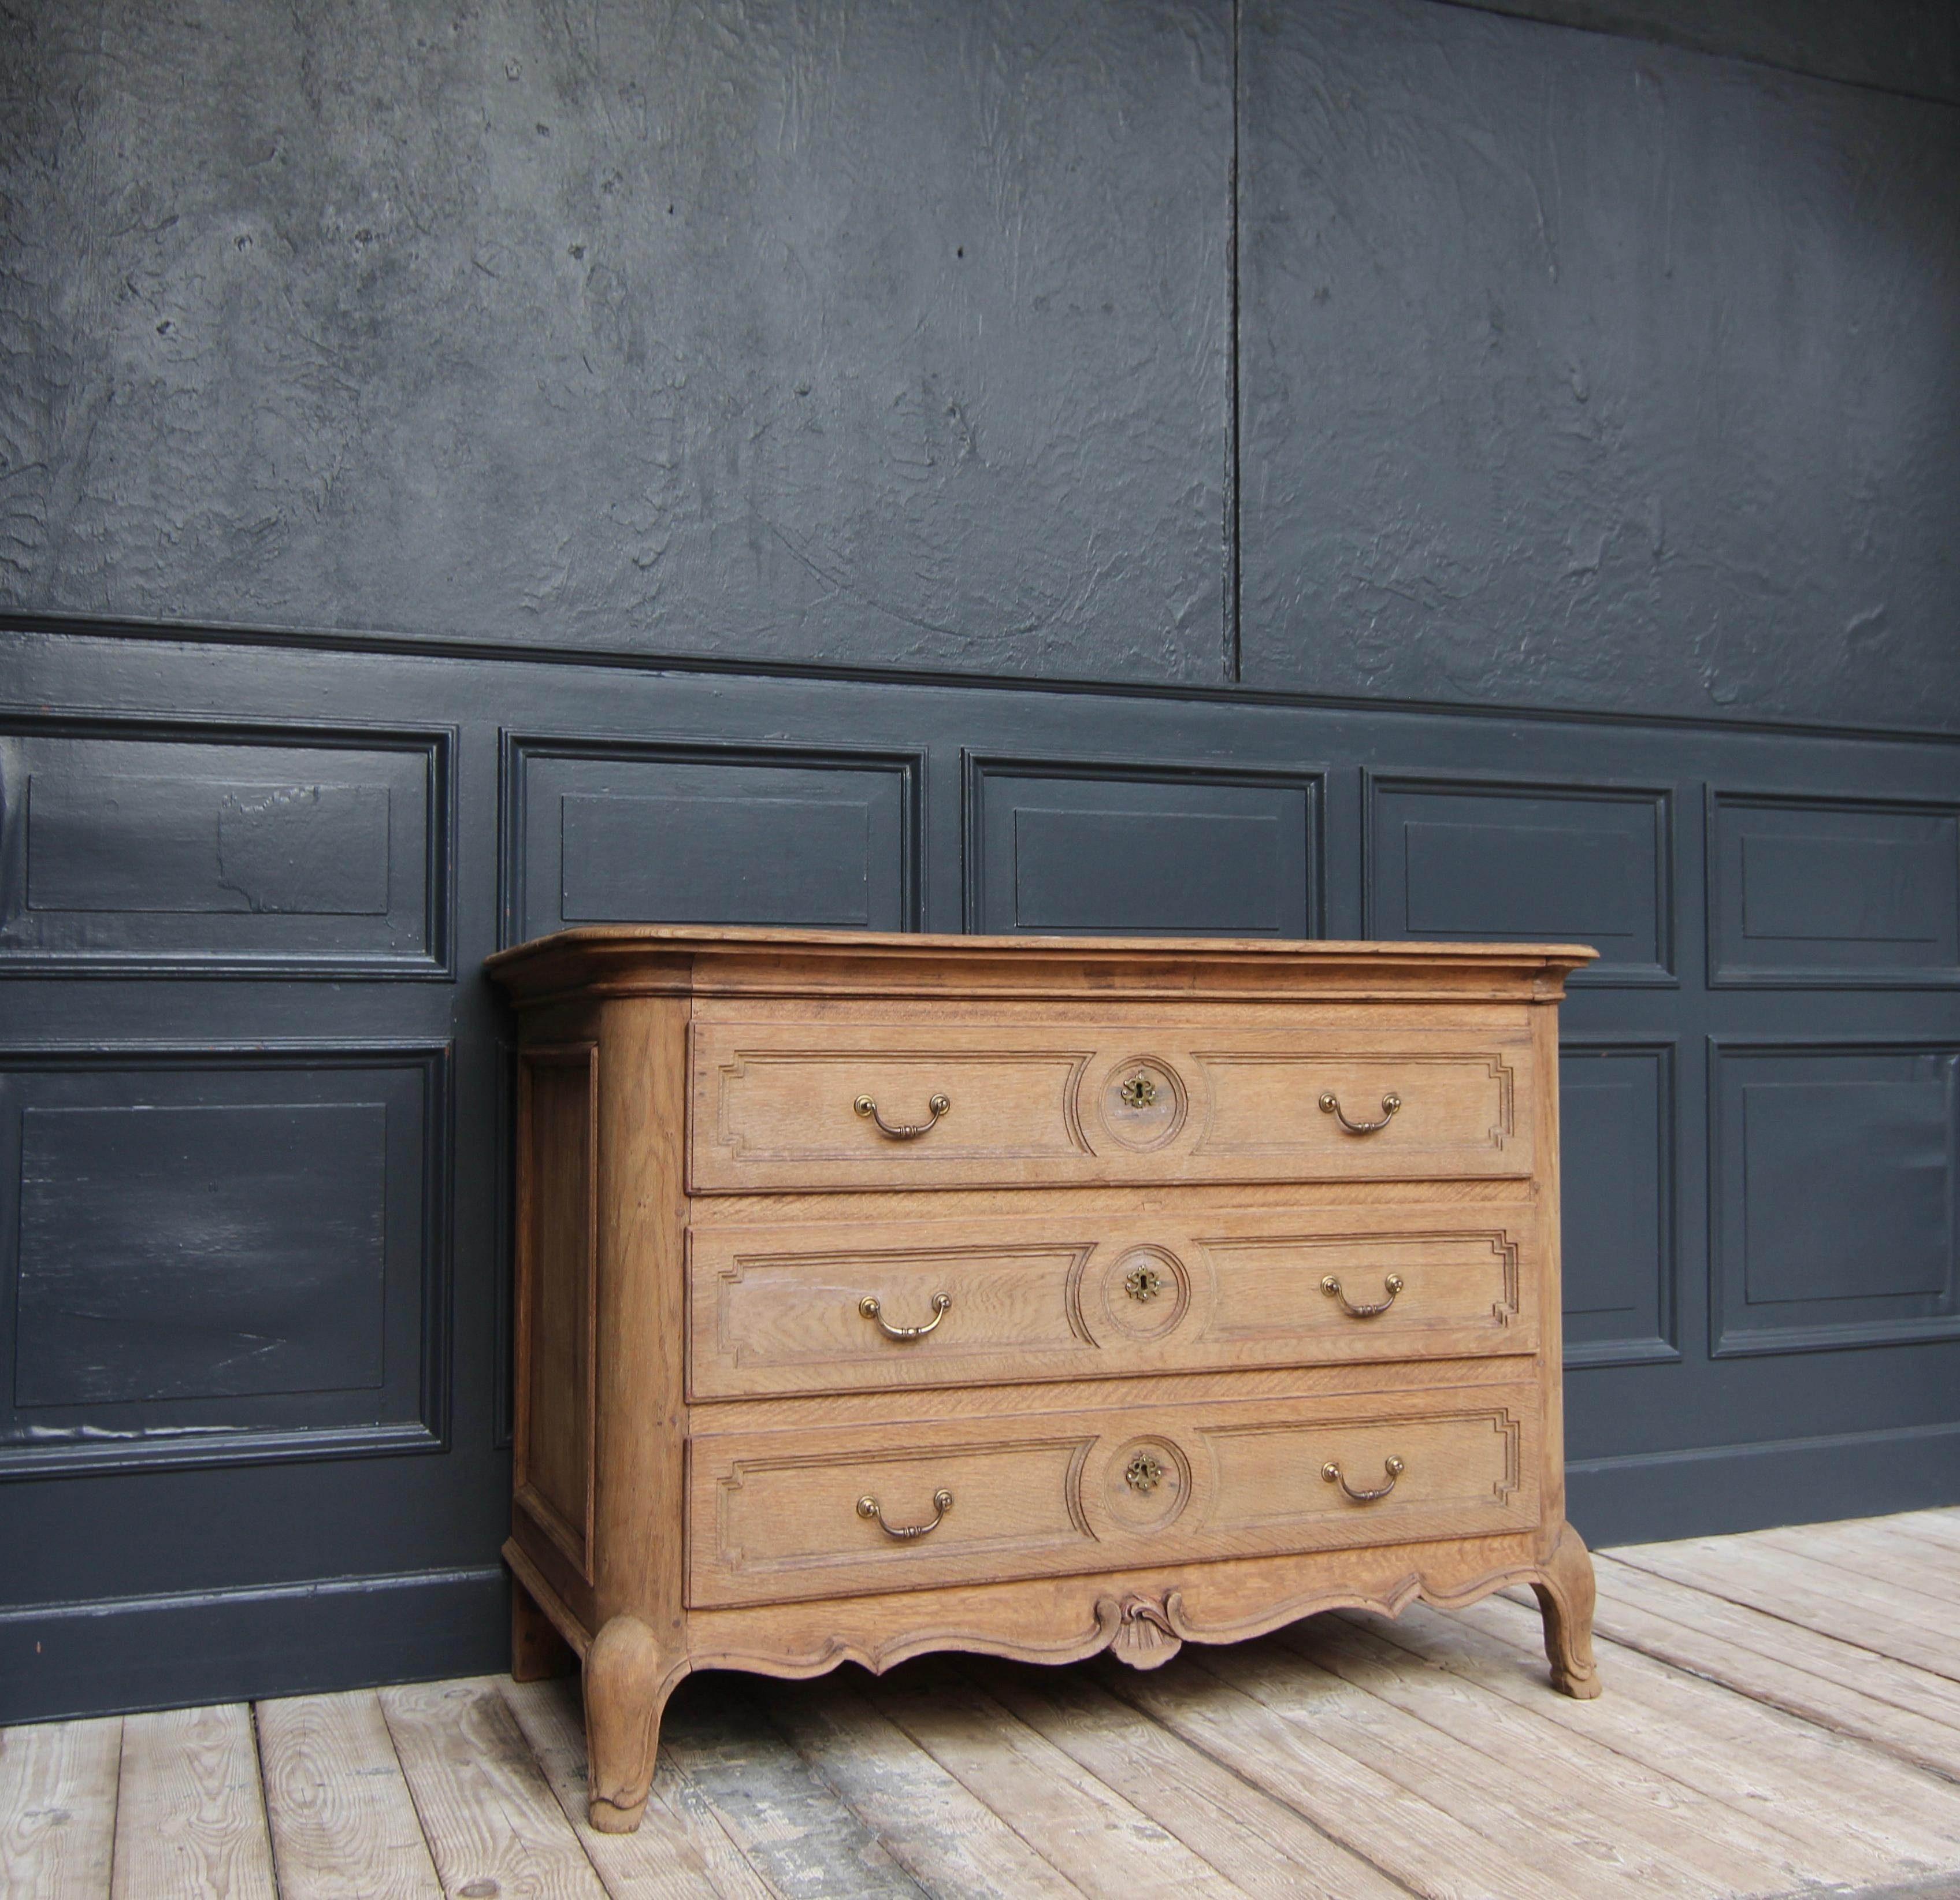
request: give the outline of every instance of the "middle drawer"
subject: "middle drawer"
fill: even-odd
[[[1249,1211],[1055,1212],[968,1220],[694,1228],[689,1234],[689,1395],[697,1401],[1325,1363],[1535,1352],[1538,1344],[1542,1226],[1533,1203]]]

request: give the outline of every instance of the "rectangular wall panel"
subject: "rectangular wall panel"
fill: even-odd
[[[328,1047],[269,1052],[145,1051],[103,1056],[18,1054],[0,1065],[0,1476],[36,1475],[67,1466],[121,1466],[431,1446],[440,1437],[441,1299],[446,1247],[446,1051],[434,1047]]]
[[[1934,987],[1960,984],[1960,807],[1713,794],[1709,801],[1710,979],[1717,986]]]
[[[1572,979],[1584,984],[1644,985],[1673,982],[1670,802],[1667,792],[1575,785],[1522,785],[1456,780],[1371,777],[1367,788],[1367,934],[1392,940],[1579,941],[1595,946],[1601,960]]]
[[[447,975],[447,736],[199,728],[131,722],[20,721],[0,735],[0,964],[112,972]]]
[[[1674,1236],[1673,1049],[1672,1044],[1598,1044],[1567,1039],[1562,1043],[1560,1072],[1564,1339],[1568,1365],[1620,1364],[1678,1357],[1673,1340]]]
[[[1721,1355],[1960,1337],[1960,1227],[1955,1227],[1956,1171],[1960,1171],[1960,1115],[1955,1115],[1960,1050],[1952,1045],[1717,1045],[1713,1049],[1710,1093],[1715,1351]]]
[[[508,941],[521,940],[570,925],[602,923],[697,923],[899,930],[918,927],[918,761],[911,756],[583,744],[513,738],[507,746],[509,855],[504,911]]]
[[[1306,937],[1319,935],[1319,779],[1316,775],[1243,775],[1192,767],[1175,772],[977,758],[969,762],[968,928],[991,933],[1175,934]]]

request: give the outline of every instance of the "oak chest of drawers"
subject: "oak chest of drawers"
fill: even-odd
[[[1233,1641],[1335,1605],[1459,1604],[1519,1580],[1537,1587],[1557,1686],[1592,1695],[1590,1561],[1564,1520],[1559,1368],[1556,1008],[1565,975],[1592,953],[1574,947],[947,937],[646,928],[573,931],[498,955],[490,966],[520,1010],[514,1668],[534,1674],[562,1636],[583,1660],[594,1824],[630,1829],[646,1800],[666,1698],[690,1669],[726,1666],[794,1676],[952,1647],[1061,1662],[1104,1649],[1149,1668],[1188,1641]]]

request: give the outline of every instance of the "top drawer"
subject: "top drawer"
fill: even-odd
[[[694,1023],[689,1188],[698,1193],[1131,1183],[1528,1176],[1534,1171],[1534,1096],[1529,1023],[1521,1009],[1493,1013],[1488,1029],[1234,1026],[1229,1020],[1188,1023],[1018,1020],[996,1026],[865,1020]]]

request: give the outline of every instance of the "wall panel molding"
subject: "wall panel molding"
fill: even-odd
[[[552,737],[507,730],[503,737],[502,944],[585,922],[689,922],[917,930],[923,915],[924,754],[916,751],[618,738],[591,734]]]
[[[1678,1360],[1675,1313],[1677,1265],[1676,1041],[1673,1037],[1618,1039],[1567,1036],[1561,1040],[1561,1073],[1565,1362],[1569,1367],[1633,1364]]]
[[[1711,988],[1949,988],[1960,985],[1960,804],[1710,789],[1706,804],[1709,982]]]
[[[1324,771],[1309,766],[1293,772],[1238,768],[1203,761],[1141,761],[1087,755],[1064,759],[971,752],[964,754],[966,929],[975,931],[1318,937],[1324,934]]]
[[[1711,1354],[1717,1358],[1960,1339],[1960,1042],[1947,1039],[1763,1040],[1717,1036],[1709,1039],[1709,1146]]]
[[[453,977],[453,727],[410,730],[355,723],[266,724],[17,711],[0,721],[0,969],[87,975],[251,976],[448,980]]]
[[[0,1052],[0,1479],[440,1450],[447,1440],[451,1046],[446,1042],[288,1041],[255,1045],[135,1044]]]
[[[1672,788],[1628,786],[1609,781],[1509,779],[1367,771],[1363,773],[1363,934],[1377,937],[1589,942],[1601,950],[1601,960],[1570,979],[1578,988],[1676,986]]]

